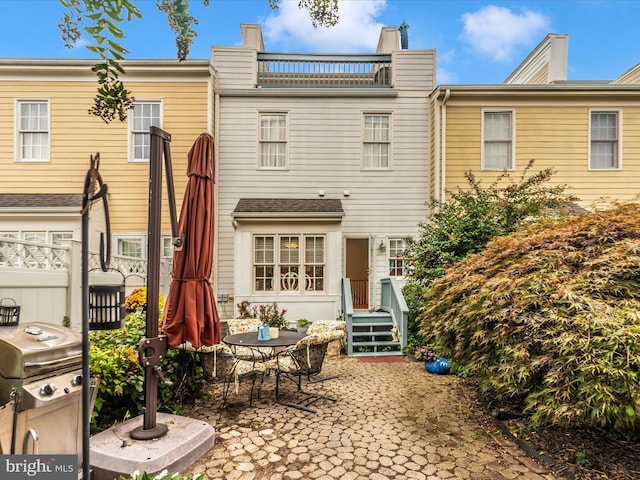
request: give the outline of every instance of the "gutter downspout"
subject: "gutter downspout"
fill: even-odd
[[[445,200],[446,192],[446,126],[447,122],[446,115],[446,103],[451,94],[450,89],[446,89],[444,97],[441,104],[441,170],[441,184],[440,201],[442,204]]]

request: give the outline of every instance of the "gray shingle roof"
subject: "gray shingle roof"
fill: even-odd
[[[281,216],[316,216],[320,215],[333,216],[344,216],[344,210],[342,209],[341,200],[337,199],[284,199],[280,198],[262,199],[242,198],[238,202],[232,214],[237,217],[249,214],[271,214]]]
[[[0,208],[48,208],[72,207],[82,208],[83,194],[24,194],[0,193]]]

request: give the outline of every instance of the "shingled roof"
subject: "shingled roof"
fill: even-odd
[[[260,199],[242,198],[238,202],[232,214],[234,217],[267,216],[290,217],[294,216],[299,217],[341,217],[345,215],[343,211],[340,199],[280,199],[276,198],[266,199]]]
[[[0,193],[0,208],[6,209],[15,208],[43,209],[48,208],[82,208],[83,194],[46,194],[32,193],[24,194]]]

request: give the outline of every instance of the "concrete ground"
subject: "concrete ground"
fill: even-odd
[[[367,479],[375,480],[396,479],[550,480],[557,478],[548,467],[539,463],[501,435],[486,412],[481,411],[460,385],[461,380],[454,376],[428,374],[421,363],[408,361],[402,357],[385,361],[368,361],[343,355],[326,358],[322,374],[326,376],[337,374],[338,378],[310,385],[308,389],[337,397],[336,403],[322,399],[313,405],[317,413],[309,413],[274,403],[274,375],[267,377],[259,399],[250,408],[248,401],[250,382],[242,381],[238,394],[232,392],[219,420],[220,386],[212,385],[212,398],[186,414],[207,421],[215,428],[215,446],[184,473],[205,473],[205,479],[248,480],[275,480],[298,479],[340,480]],[[291,383],[286,391],[296,389]]]

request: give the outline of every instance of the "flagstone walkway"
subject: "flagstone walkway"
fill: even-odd
[[[338,374],[338,378],[314,384],[308,388],[339,398],[337,402],[321,400],[315,404],[316,413],[309,413],[273,403],[273,375],[267,378],[260,397],[250,408],[247,403],[250,382],[243,382],[237,395],[233,391],[219,421],[220,386],[212,386],[214,398],[194,408],[188,415],[208,421],[215,429],[215,446],[189,469],[188,473],[205,473],[205,479],[259,480],[316,479],[320,480],[391,479],[553,480],[558,478],[552,472],[502,436],[486,412],[481,411],[460,385],[461,380],[454,376],[440,376],[427,373],[422,364],[414,362],[366,362],[342,355],[325,359],[323,375]]]

